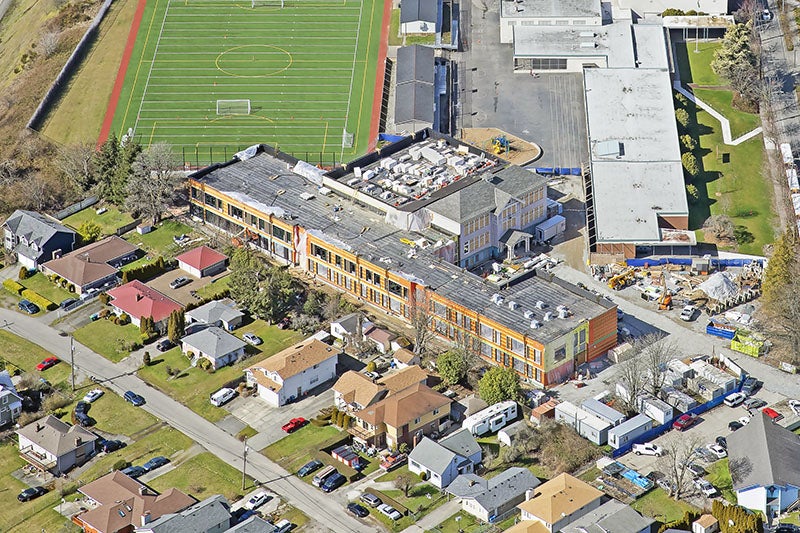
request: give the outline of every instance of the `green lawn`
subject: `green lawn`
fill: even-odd
[[[459,511],[430,531],[437,533],[459,533],[463,531],[465,533],[481,533],[486,531],[487,524],[482,522],[472,515],[463,511]],[[520,513],[512,513],[512,515],[500,522],[493,524],[497,531],[504,531],[512,526],[516,521]]]
[[[800,511],[798,511],[787,516],[787,517],[780,520],[780,523],[785,523],[794,524],[800,526]]]
[[[377,517],[393,531],[401,531],[413,524],[420,518],[446,502],[448,498],[440,496],[439,489],[427,483],[421,483],[409,489],[409,496],[406,498],[401,490],[388,490],[380,491],[384,494],[395,500],[409,510],[409,514],[396,522],[378,512],[372,514]],[[430,493],[431,499],[427,498]]]
[[[212,283],[205,285],[196,291],[198,295],[201,299],[210,298],[218,298],[222,292],[229,288],[230,280],[230,275],[226,275],[226,276],[219,278]]]
[[[276,353],[300,338],[299,333],[292,330],[281,330],[274,326],[268,326],[265,322],[258,320],[234,332],[241,338],[243,333],[253,331],[265,341],[258,347],[247,346],[248,358],[233,365],[222,368],[210,373],[196,367],[191,367],[188,358],[184,356],[178,346],[163,353],[157,352],[154,346],[148,348],[151,358],[151,365],[138,371],[139,377],[179,401],[210,421],[218,421],[227,414],[225,410],[214,406],[208,401],[209,396],[228,382],[242,376],[244,369],[263,358]],[[185,371],[178,378],[169,378],[166,371],[167,366]]]
[[[54,355],[39,346],[27,340],[13,334],[0,328],[0,345],[2,349],[0,353],[0,360],[5,361],[8,370],[13,372],[15,368],[45,377],[53,385],[66,384],[70,375],[70,366],[64,361],[42,372],[36,371],[35,366],[44,359]],[[64,341],[64,353],[69,353],[69,341],[65,336]]]
[[[728,464],[728,459],[726,458],[714,463],[707,468],[708,474],[705,478],[714,485],[728,502],[735,504],[737,503],[737,499],[732,487],[732,481]]]
[[[405,37],[405,43],[403,37],[400,33],[400,8],[392,10],[391,14],[388,41],[390,46],[407,46],[416,44],[425,45],[431,45],[435,43],[435,34],[410,34]]]
[[[658,520],[664,523],[680,519],[686,511],[697,511],[699,510],[685,502],[672,499],[660,488],[655,488],[631,504],[633,508],[642,514]]]
[[[122,435],[131,436],[157,423],[158,419],[144,410],[133,406],[117,394],[95,384],[91,383],[78,389],[75,394],[75,402],[64,408],[65,415],[61,419],[71,424],[71,414],[77,402],[91,389],[98,388],[105,390],[105,394],[92,404],[88,414],[96,422],[91,428],[116,435]]]
[[[304,525],[309,522],[309,517],[298,509],[287,504],[283,504],[278,509],[275,515],[273,523],[277,523],[278,520],[284,519],[288,520],[295,526],[293,530],[299,529]]]
[[[75,293],[72,293],[67,290],[57,286],[53,283],[41,272],[38,272],[34,275],[29,277],[24,280],[18,281],[27,289],[33,290],[41,296],[49,300],[57,305],[61,302],[69,298],[76,298]]]
[[[192,228],[182,223],[175,220],[168,219],[164,221],[152,232],[142,235],[134,231],[127,234],[124,238],[129,242],[143,249],[153,260],[160,255],[167,259],[169,259],[181,254],[189,248],[183,248],[174,243],[173,237],[185,234],[192,236]]]
[[[209,452],[204,452],[189,459],[179,465],[174,469],[148,482],[150,486],[160,492],[175,487],[196,498],[202,500],[214,494],[222,494],[232,503],[241,498],[243,494],[241,487],[242,479],[241,473]],[[248,478],[245,491],[254,488],[252,478]]]
[[[737,110],[732,107],[733,92],[725,90],[694,88],[693,92],[697,98],[709,105],[728,119],[730,124],[732,138],[735,139],[747,133],[760,126],[760,118],[758,115]]]
[[[100,319],[89,323],[73,332],[73,336],[77,341],[114,362],[119,362],[131,353],[123,345],[141,341],[141,334],[139,328],[131,323],[121,327],[108,320]]]
[[[62,220],[63,224],[72,228],[77,231],[84,222],[91,221],[97,224],[101,227],[103,235],[111,235],[115,234],[115,230],[132,222],[133,218],[129,213],[120,211],[118,208],[110,204],[104,204],[103,206],[107,211],[99,216],[96,212],[99,204],[95,205],[78,212]]]
[[[720,42],[716,41],[699,43],[699,52],[695,53],[695,43],[676,43],[675,46],[677,63],[679,68],[681,81],[686,84],[691,83],[699,85],[708,85],[713,86],[726,85],[725,81],[720,79],[718,75],[714,73],[710,66],[714,56],[714,52],[720,47]]]
[[[296,472],[301,466],[312,459],[317,451],[327,443],[333,442],[345,435],[345,432],[333,426],[316,427],[312,424],[308,424],[303,428],[287,436],[265,448],[261,453],[287,470],[292,473]]]

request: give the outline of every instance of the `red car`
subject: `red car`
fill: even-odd
[[[305,426],[309,422],[304,418],[300,417],[291,419],[288,423],[282,426],[282,429],[284,432],[291,433]]]
[[[43,371],[59,363],[59,359],[55,357],[50,357],[45,359],[37,365],[36,369],[39,371]]]
[[[767,407],[762,410],[762,412],[775,422],[780,421],[783,417],[783,415],[774,410],[774,409]]]
[[[694,424],[697,419],[697,415],[689,414],[682,414],[678,419],[674,421],[673,425],[673,429],[681,431],[688,428]]]

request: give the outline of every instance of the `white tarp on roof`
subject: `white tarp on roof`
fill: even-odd
[[[786,170],[787,178],[790,190],[795,191],[800,189],[800,183],[798,179],[797,169],[791,168]]]
[[[723,301],[736,296],[739,290],[735,283],[732,280],[730,275],[726,272],[717,272],[709,277],[706,281],[700,284],[699,288],[708,295],[711,299]]]

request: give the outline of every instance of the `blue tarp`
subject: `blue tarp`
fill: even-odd
[[[401,136],[384,133],[379,133],[379,140],[388,142],[393,143],[401,140],[405,138],[404,136]]]
[[[669,257],[671,258],[643,258],[627,259],[626,264],[631,267],[642,267],[646,265],[650,267],[668,264],[683,265],[690,266],[692,263],[692,258],[681,257],[677,258]],[[711,259],[711,265],[715,267],[740,267],[755,262],[759,263],[763,265],[763,259],[758,259],[741,258],[739,259]]]

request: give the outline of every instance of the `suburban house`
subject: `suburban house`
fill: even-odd
[[[137,280],[133,280],[122,286],[111,289],[107,293],[112,299],[110,303],[116,314],[120,315],[124,313],[128,315],[134,325],[139,326],[142,317],[152,317],[156,328],[162,332],[166,330],[167,321],[171,313],[182,309],[182,305],[156,290]]]
[[[455,402],[452,407],[453,421],[460,422],[470,416],[487,408],[489,406],[485,401],[473,393]]]
[[[80,248],[43,264],[41,269],[43,273],[57,275],[66,280],[75,290],[76,294],[81,294],[92,288],[99,288],[107,284],[116,284],[119,269],[122,265],[135,259],[138,248],[117,236],[110,236],[102,240]]]
[[[336,366],[338,362],[339,350],[316,339],[307,339],[272,356],[244,370],[248,387],[257,387],[259,396],[271,405],[278,407],[302,396],[310,390],[336,377]]]
[[[38,269],[40,264],[60,256],[73,250],[76,240],[76,232],[66,227],[49,217],[32,211],[16,210],[3,224],[5,249],[15,254],[18,262],[29,269]]]
[[[374,324],[358,313],[352,313],[331,321],[330,330],[332,336],[340,341],[344,344],[352,343],[352,339],[358,336],[359,322],[361,325],[361,335],[365,334]]]
[[[396,367],[402,369],[412,365],[420,365],[420,357],[407,348],[400,348],[393,353],[393,362]]]
[[[253,515],[229,529],[224,533],[275,533],[278,529],[276,526],[257,515]]]
[[[402,0],[400,7],[400,30],[401,34],[431,34],[435,33],[438,13],[438,2],[431,0]]]
[[[334,403],[339,410],[358,411],[382,399],[387,395],[406,388],[417,383],[427,383],[428,374],[420,367],[414,364],[382,378],[378,381],[374,381],[362,373],[353,371],[346,371],[333,386],[334,394]]]
[[[218,327],[213,326],[181,338],[182,351],[190,357],[193,366],[196,366],[200,359],[208,359],[215,370],[234,363],[245,356],[245,350],[246,342]]]
[[[720,530],[719,522],[712,514],[704,514],[692,523],[692,533],[718,533]]]
[[[461,500],[462,509],[484,522],[495,522],[503,519],[509,514],[516,511],[516,506],[525,500],[526,492],[535,488],[540,485],[540,480],[527,469],[520,467],[511,467],[498,475],[488,480],[474,474],[461,474],[447,488],[448,493]]]
[[[423,436],[438,435],[450,426],[450,399],[422,383],[418,383],[388,395],[383,399],[352,414],[353,422],[348,430],[353,436],[355,440],[369,446],[395,448],[403,443],[413,445],[421,440]]]
[[[228,257],[225,255],[204,245],[188,251],[176,257],[179,268],[193,276],[199,278],[210,276],[223,272],[227,267]]]
[[[482,459],[482,451],[475,438],[468,430],[462,429],[437,442],[424,436],[409,455],[409,472],[419,475],[424,472],[427,480],[436,487],[442,489],[451,484],[460,475],[473,473],[475,467]]]
[[[607,532],[622,533],[650,533],[654,520],[648,517],[644,517],[631,507],[617,500],[611,499],[590,512],[573,521],[561,529],[561,533],[603,533]]]
[[[133,533],[138,526],[146,526],[150,521],[155,521],[165,515],[178,512],[197,502],[195,499],[177,489],[172,488],[160,494],[119,471],[114,471],[77,489],[86,497],[86,505],[89,509],[72,517],[72,521],[87,533]]]
[[[544,526],[545,530],[551,533],[557,533],[565,527],[578,519],[601,506],[603,499],[604,493],[585,482],[568,474],[564,473],[544,483],[526,495],[526,500],[517,506],[521,512],[521,522],[508,530],[514,533],[525,531],[536,531],[536,529],[514,529],[526,521],[530,521],[538,523],[536,527]]]
[[[728,452],[730,472],[738,504],[743,507],[763,513],[769,521],[797,501],[800,494],[800,436],[771,421],[765,413],[758,413],[747,425],[728,436]]]
[[[375,346],[378,352],[382,354],[385,354],[392,350],[392,344],[395,339],[397,339],[397,335],[381,328],[373,327],[367,331],[365,335]]]
[[[97,436],[78,425],[70,425],[51,415],[49,415],[17,430],[19,450],[20,456],[32,466],[40,471],[59,475],[68,471],[77,466],[81,466],[94,455]]]
[[[229,501],[222,495],[216,494],[177,512],[165,514],[158,518],[152,519],[148,516],[148,521],[135,529],[135,533],[165,533],[182,532],[205,533],[223,533],[229,530],[232,520]]]
[[[0,372],[0,427],[4,427],[11,424],[15,423],[22,411],[22,398],[17,392],[13,384],[8,371],[4,370]]]
[[[186,325],[203,324],[220,327],[228,331],[236,330],[242,324],[244,313],[237,309],[234,301],[230,299],[224,299],[220,300],[214,300],[200,306],[185,313]]]

